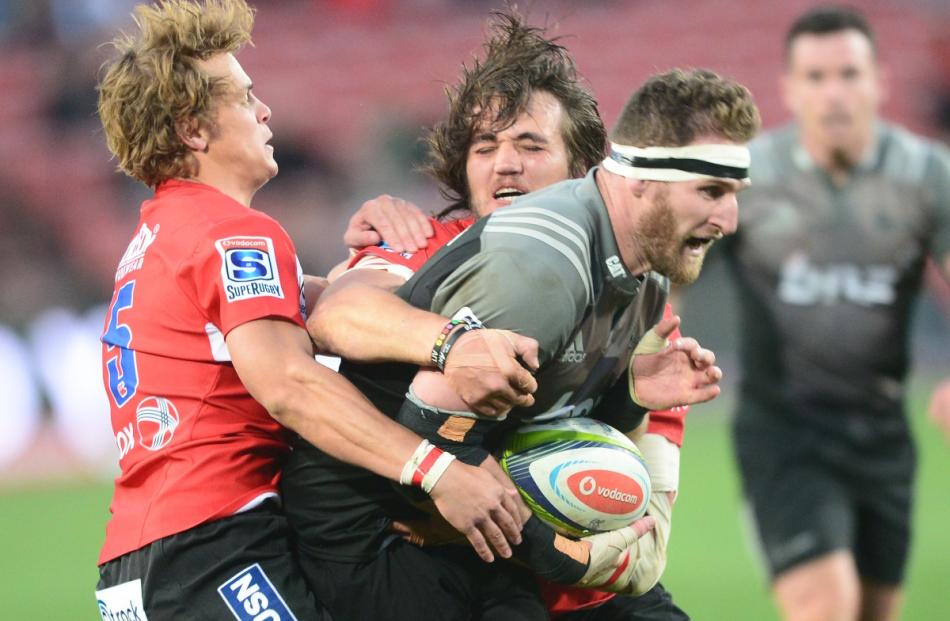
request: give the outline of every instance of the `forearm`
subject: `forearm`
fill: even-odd
[[[339,459],[365,468],[388,478],[398,480],[402,468],[421,441],[419,437],[382,414],[353,386],[342,376],[315,362],[311,343],[305,331],[298,326],[286,321],[263,319],[242,324],[227,334],[226,340],[234,368],[250,394],[279,422],[322,450]]]
[[[448,320],[439,315],[413,307],[387,290],[363,283],[351,283],[344,286],[342,278],[322,296],[308,321],[308,331],[321,350],[332,352],[350,360],[362,362],[398,361],[421,366],[431,365],[430,357],[433,344]]]
[[[392,480],[398,480],[403,467],[421,441],[419,437],[382,414],[354,387],[340,375],[314,363],[293,365],[285,371],[289,385],[280,398],[270,401],[268,409],[274,418],[326,453],[342,461],[357,465]]]

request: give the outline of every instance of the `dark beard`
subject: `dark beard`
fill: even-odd
[[[856,163],[849,154],[843,147],[833,148],[830,159],[831,165],[834,170],[846,172],[851,170]]]
[[[679,238],[676,232],[676,220],[668,199],[668,190],[657,194],[653,204],[642,220],[640,228],[635,234],[636,240],[653,271],[668,277],[673,284],[690,284],[698,278],[702,265],[702,258],[695,262],[688,262],[682,255],[684,241]]]

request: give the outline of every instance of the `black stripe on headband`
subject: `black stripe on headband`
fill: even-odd
[[[748,178],[748,168],[718,164],[704,160],[684,158],[648,158],[637,156],[627,156],[611,149],[610,157],[620,163],[637,168],[658,169],[675,169],[687,172],[715,177],[743,180]]]

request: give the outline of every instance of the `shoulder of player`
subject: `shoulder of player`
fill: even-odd
[[[259,250],[275,257],[293,255],[296,261],[296,249],[289,235],[274,218],[261,212],[241,206],[240,210],[231,210],[224,214],[211,210],[196,214],[194,218],[189,218],[186,226],[181,226],[176,230],[169,230],[167,236],[176,249],[172,250],[172,257],[177,256],[174,262],[176,271],[187,269],[197,261],[201,263],[209,257],[224,256],[231,250]],[[158,233],[158,238],[164,237]]]
[[[592,297],[589,276],[582,278],[573,267],[556,258],[539,257],[537,253],[523,247],[496,247],[489,250],[483,250],[469,257],[463,264],[440,283],[435,293],[435,300],[447,300],[461,297],[473,308],[477,307],[483,320],[493,319],[499,313],[511,316],[554,317],[579,316]]]
[[[526,244],[529,248],[538,246],[557,247],[556,242],[569,242],[578,247],[592,245],[597,227],[596,203],[585,191],[584,180],[569,180],[527,195],[511,206],[494,212],[486,217],[481,236],[490,240],[488,247],[512,245],[518,247]]]
[[[262,212],[248,208],[243,211],[229,213],[228,215],[215,217],[215,214],[208,214],[208,218],[204,221],[206,235],[213,238],[236,235],[255,236],[265,236],[290,240],[289,234],[276,219]]]
[[[566,272],[564,279],[570,281],[574,275],[587,291],[593,291],[591,265],[594,244],[596,240],[596,218],[589,206],[571,194],[562,195],[546,192],[533,195],[516,205],[495,212],[488,218],[481,230],[480,236],[482,252],[517,253],[539,270],[546,271],[556,270]]]
[[[950,156],[947,147],[935,141],[916,134],[901,126],[889,123],[880,123],[881,160],[878,166],[882,173],[895,180],[913,184],[926,183],[928,178],[933,175],[947,175],[947,170],[950,165]]]

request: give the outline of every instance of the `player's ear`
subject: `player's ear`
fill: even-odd
[[[635,197],[640,198],[646,193],[649,183],[649,182],[644,180],[627,178],[626,181],[631,192]]]
[[[182,142],[189,150],[204,153],[208,152],[209,134],[206,130],[202,129],[201,124],[197,118],[193,117],[179,120],[176,124],[176,132],[179,138]]]

